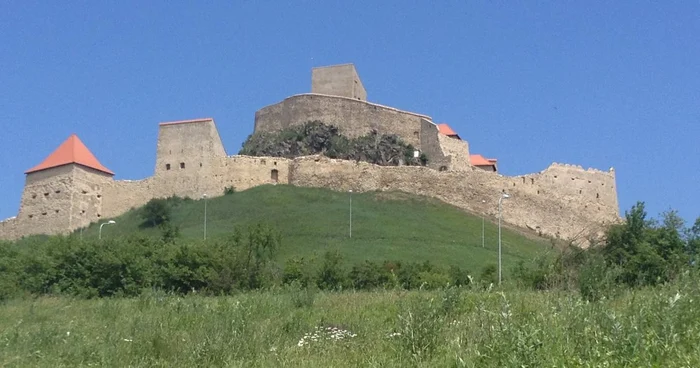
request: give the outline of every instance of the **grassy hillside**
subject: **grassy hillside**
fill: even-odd
[[[304,188],[282,185],[268,185],[207,200],[208,239],[229,235],[237,227],[263,222],[275,227],[281,234],[283,243],[279,256],[283,260],[293,256],[306,257],[318,256],[327,250],[338,250],[348,262],[353,263],[365,260],[430,261],[440,265],[457,264],[473,271],[481,270],[485,264],[497,264],[498,227],[486,218],[485,229],[485,247],[481,248],[482,219],[439,201],[400,193],[354,193],[352,197],[353,221],[352,238],[349,237],[349,194],[324,189]],[[521,259],[529,259],[550,248],[547,242],[502,228],[504,270],[509,268]],[[184,238],[199,239],[203,238],[204,200],[184,200],[173,209],[173,223],[179,227]],[[103,227],[103,238],[115,237],[137,232],[158,235],[158,229],[144,229],[139,226],[142,222],[137,209],[116,218],[117,224]],[[98,225],[94,224],[82,233],[85,238],[98,237]]]

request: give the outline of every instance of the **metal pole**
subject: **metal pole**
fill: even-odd
[[[102,227],[105,225],[109,225],[117,223],[113,220],[110,220],[110,221],[102,223],[99,228],[98,239],[101,239]]]
[[[484,225],[485,221],[485,217],[483,213],[483,211],[481,216],[482,218],[482,248],[485,248],[485,227]],[[485,204],[486,202],[486,200],[482,200],[482,203]]]
[[[484,223],[484,217],[482,213],[482,248],[486,247],[485,246],[485,240]]]
[[[498,235],[498,281],[499,285],[501,284],[502,276],[502,269],[501,260],[502,254],[501,233],[501,203],[503,198],[502,195],[500,199],[499,197],[498,210],[499,214]]]
[[[205,194],[203,195],[204,201],[204,240],[206,240],[207,234],[207,195]]]
[[[349,191],[350,195],[350,206],[349,231],[349,236],[351,239],[352,235],[352,190]]]
[[[498,228],[498,281],[500,286],[502,278],[502,264],[501,260],[502,254],[501,227],[502,211],[502,207],[501,203],[503,199],[506,199],[510,197],[507,193],[502,193],[499,199],[498,208],[499,221]]]

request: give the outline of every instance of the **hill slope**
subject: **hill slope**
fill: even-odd
[[[473,271],[481,270],[486,264],[497,264],[498,238],[498,226],[487,219],[485,223],[485,247],[482,248],[482,217],[468,214],[454,207],[439,201],[401,193],[386,192],[352,193],[352,238],[349,237],[350,194],[317,188],[302,188],[284,185],[267,185],[207,200],[207,235],[209,239],[229,235],[236,226],[245,226],[263,222],[275,227],[282,235],[282,245],[279,256],[281,261],[290,257],[315,257],[328,250],[338,250],[348,262],[353,263],[365,260],[430,261],[440,265],[459,265]],[[506,271],[520,259],[529,259],[550,248],[546,241],[527,236],[502,227],[503,260]],[[184,200],[173,209],[173,223],[179,227],[184,238],[202,239],[203,235],[204,200]],[[142,220],[135,209],[115,219],[117,224],[103,227],[103,238],[125,235],[135,232],[158,235],[158,229],[141,229]],[[97,237],[99,224],[93,224],[83,232],[83,237]]]

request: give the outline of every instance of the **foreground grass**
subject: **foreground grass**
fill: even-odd
[[[477,274],[486,264],[497,264],[498,226],[487,217],[485,223],[485,246],[482,248],[482,218],[466,213],[451,205],[424,197],[394,192],[353,193],[353,234],[349,237],[349,195],[320,188],[303,188],[285,185],[265,185],[230,195],[211,198],[207,201],[208,239],[229,236],[236,226],[242,227],[266,222],[282,234],[283,244],[278,255],[281,262],[291,257],[317,257],[327,250],[338,251],[350,265],[366,260],[379,261],[429,261],[441,266],[458,265]],[[546,240],[505,228],[502,235],[504,267],[508,270],[520,260],[529,260],[552,247]],[[179,227],[184,238],[201,239],[203,235],[204,201],[185,201],[173,210],[173,223]],[[117,224],[103,227],[103,237],[110,238],[138,233],[159,235],[158,230],[139,228],[142,221],[137,209],[116,218]],[[99,226],[95,223],[81,235],[88,239],[97,239]]]
[[[247,293],[230,297],[170,296],[155,292],[133,299],[73,300],[66,298],[46,298],[10,301],[0,307],[0,365],[9,367],[114,366],[208,367],[217,366],[248,367],[397,367],[414,366],[437,367],[588,367],[611,366],[700,367],[700,311],[695,304],[700,297],[700,289],[693,279],[672,285],[651,289],[625,292],[615,298],[594,303],[583,302],[575,293],[546,293],[515,291],[475,291],[452,289],[434,292],[383,291],[360,293],[317,293],[295,289]],[[318,328],[332,327],[351,332],[354,336],[327,340],[320,334],[315,340],[310,334],[300,347],[300,339]]]

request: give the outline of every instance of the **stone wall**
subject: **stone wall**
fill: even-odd
[[[397,134],[407,143],[421,150],[421,120],[433,121],[430,117],[376,104],[344,97],[314,94],[302,94],[287,98],[281,102],[258,110],[255,115],[255,132],[273,132],[281,130],[313,120],[317,120],[337,126],[343,134],[349,137],[355,137],[365,135],[375,130],[381,134]]]
[[[104,188],[105,198],[103,205],[104,216],[114,217],[122,214],[130,209],[144,205],[152,198],[166,198],[174,195],[199,199],[206,193],[209,198],[223,195],[226,188],[231,187],[238,191],[248,189],[257,185],[278,183],[283,184],[289,183],[289,160],[284,158],[240,156],[234,156],[210,158],[204,162],[208,168],[204,174],[195,170],[190,172],[183,170],[177,175],[161,172],[149,178],[142,180],[120,180],[106,183]]]
[[[422,167],[382,167],[369,164],[329,159],[322,157],[307,157],[294,160],[290,174],[290,184],[311,187],[325,187],[341,191],[383,191],[394,190],[432,197],[473,212],[497,217],[497,204],[501,192],[506,191],[511,197],[503,202],[503,222],[534,230],[545,235],[575,240],[581,245],[585,245],[584,237],[593,234],[599,235],[603,224],[617,221],[619,212],[614,187],[614,172],[605,172],[566,165],[553,164],[547,169],[539,173],[520,177],[509,177],[477,169],[459,172],[449,171],[441,172]]]
[[[420,141],[421,143],[420,148],[422,153],[425,153],[428,158],[428,167],[439,171],[442,168],[449,168],[451,165],[451,158],[446,155],[440,143],[439,135],[440,135],[438,126],[426,119],[421,119]]]
[[[198,119],[161,124],[159,128],[155,173],[159,174],[179,176],[188,175],[193,172],[204,173],[210,169],[208,165],[213,158],[227,156],[213,119]]]
[[[451,157],[450,166],[447,167],[448,170],[456,170],[458,171],[471,170],[469,147],[467,141],[449,137],[442,134],[437,134],[438,141],[444,155]]]
[[[337,65],[312,68],[312,81],[311,92],[317,94],[341,96],[363,101],[367,101],[367,94],[365,89],[353,64],[345,64],[341,65]]]
[[[539,173],[510,177],[474,168],[442,172],[425,167],[384,167],[361,162],[335,160],[320,156],[303,157],[292,160],[268,157],[230,156],[209,159],[206,163],[210,168],[206,176],[196,178],[200,174],[185,175],[186,171],[175,177],[158,173],[152,177],[137,181],[113,180],[108,176],[77,165],[68,165],[28,175],[28,180],[18,218],[0,222],[0,238],[13,239],[23,235],[38,233],[54,234],[65,233],[101,219],[119,216],[132,208],[142,206],[152,198],[176,195],[198,199],[205,193],[212,197],[223,195],[225,188],[232,186],[237,190],[244,190],[258,185],[276,183],[310,187],[324,187],[341,191],[399,191],[432,197],[466,210],[496,217],[499,193],[506,191],[511,197],[503,202],[503,222],[566,239],[578,239],[601,230],[601,225],[619,220],[614,171],[606,172],[556,163]]]
[[[11,217],[0,222],[0,240],[10,240],[18,238],[22,235],[17,232],[17,227],[18,221],[16,217]]]

